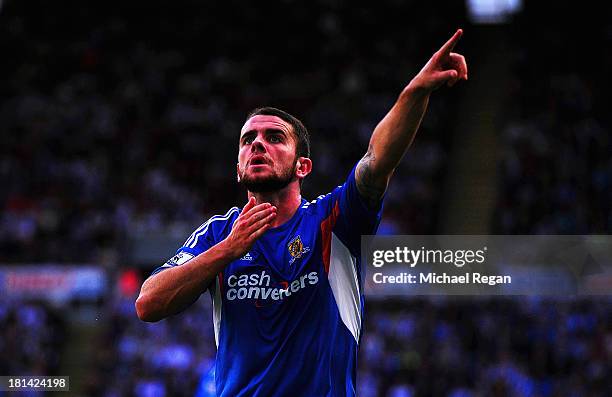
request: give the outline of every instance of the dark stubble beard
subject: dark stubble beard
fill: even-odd
[[[293,180],[297,163],[294,166],[285,170],[281,175],[274,175],[264,178],[252,178],[243,173],[240,179],[240,184],[244,186],[249,191],[255,193],[268,193],[278,191],[286,187]]]

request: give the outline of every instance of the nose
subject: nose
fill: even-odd
[[[254,152],[264,152],[266,151],[265,146],[260,136],[257,136],[251,144],[251,151]]]

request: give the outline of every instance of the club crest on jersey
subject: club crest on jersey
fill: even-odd
[[[289,262],[290,265],[297,259],[301,258],[303,254],[304,254],[310,251],[310,247],[306,247],[305,248],[300,236],[298,235],[291,240],[287,245],[289,253],[292,257]]]

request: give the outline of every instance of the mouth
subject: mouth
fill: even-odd
[[[256,155],[250,158],[248,165],[251,166],[257,166],[268,165],[268,162],[265,156],[260,155]]]

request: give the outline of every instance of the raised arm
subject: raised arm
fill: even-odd
[[[151,276],[144,282],[135,304],[138,317],[143,321],[154,322],[182,311],[193,303],[209,286],[217,274],[225,268],[230,262],[243,256],[260,236],[270,227],[276,215],[276,208],[268,203],[255,205],[255,199],[251,197],[241,213],[233,224],[231,233],[225,239],[183,265],[173,267]]]
[[[445,83],[451,88],[459,79],[468,79],[467,66],[464,56],[452,52],[463,31],[459,29],[431,58],[423,68],[402,91],[395,104],[375,128],[370,140],[368,150],[357,166],[355,174],[358,190],[371,206],[377,205],[382,197],[393,173],[408,148],[412,142],[427,108],[430,94]]]

